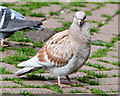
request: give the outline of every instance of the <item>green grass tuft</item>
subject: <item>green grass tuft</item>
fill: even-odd
[[[89,11],[85,11],[85,12],[87,16],[91,16],[93,14]]]
[[[52,16],[55,15],[59,15],[61,13],[57,12],[51,11],[48,13]]]
[[[75,89],[77,90],[74,91],[72,90],[67,93],[87,93],[87,92]]]
[[[75,77],[74,79],[84,83],[87,83],[91,85],[100,85],[100,83],[98,81],[94,80],[89,80],[92,79],[96,79],[94,77],[87,75],[88,76],[79,77]]]
[[[98,78],[107,78],[109,76],[107,74],[99,73],[95,73],[94,71],[90,70],[80,70],[78,71],[83,72],[89,75],[94,76]]]
[[[25,32],[26,31],[20,31],[16,32],[12,35],[10,36],[9,40],[13,41],[22,42],[33,42],[26,36],[24,36]]]
[[[13,73],[8,70],[6,70],[6,67],[0,67],[0,74],[11,74]]]
[[[74,12],[81,11],[79,9],[75,8],[70,10]]]
[[[87,6],[83,3],[77,2],[71,2],[70,1],[69,6],[76,6],[81,7],[85,7]]]
[[[105,57],[106,56],[108,51],[110,51],[110,49],[103,48],[99,48],[97,52],[95,52],[91,55],[92,56],[88,58],[92,59],[92,58]]]
[[[45,14],[41,13],[37,13],[31,12],[30,11],[29,16],[34,17],[46,17]]]
[[[106,94],[102,91],[104,90],[96,89],[92,88],[91,91],[93,94],[96,94],[100,96],[110,96]]]
[[[92,64],[89,62],[88,61],[85,65],[89,66],[102,70],[111,70],[111,69],[103,66],[99,64]]]
[[[38,47],[40,48],[43,47],[43,43],[41,42],[33,42],[33,48]]]

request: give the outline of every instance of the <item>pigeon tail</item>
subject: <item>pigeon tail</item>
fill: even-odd
[[[14,74],[18,76],[19,76],[23,75],[27,73],[33,72],[42,68],[43,67],[26,67],[22,69],[21,69]]]

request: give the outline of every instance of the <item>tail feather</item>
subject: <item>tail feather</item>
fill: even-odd
[[[41,69],[43,67],[26,67],[22,69],[21,69],[15,73],[15,75],[20,76],[25,74],[28,73]]]

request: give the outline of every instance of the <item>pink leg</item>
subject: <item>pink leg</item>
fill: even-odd
[[[75,82],[71,82],[70,78],[67,76],[66,75],[67,81],[68,79],[69,84],[74,84],[72,85],[76,84],[75,85],[79,83]]]
[[[4,47],[9,45],[4,45],[4,39],[2,39],[1,42],[1,47]]]
[[[58,85],[61,87],[72,87],[64,84],[61,84],[60,77],[58,75]]]

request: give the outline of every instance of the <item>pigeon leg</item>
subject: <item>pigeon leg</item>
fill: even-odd
[[[61,87],[72,87],[64,84],[61,84],[60,77],[58,75],[58,85]]]
[[[69,84],[73,84],[74,85],[79,84],[76,82],[72,82],[69,77],[70,76],[66,76],[67,80],[68,80]]]
[[[4,39],[1,39],[1,47],[4,47],[9,45],[4,45]],[[6,41],[6,40],[5,39],[5,41]]]

